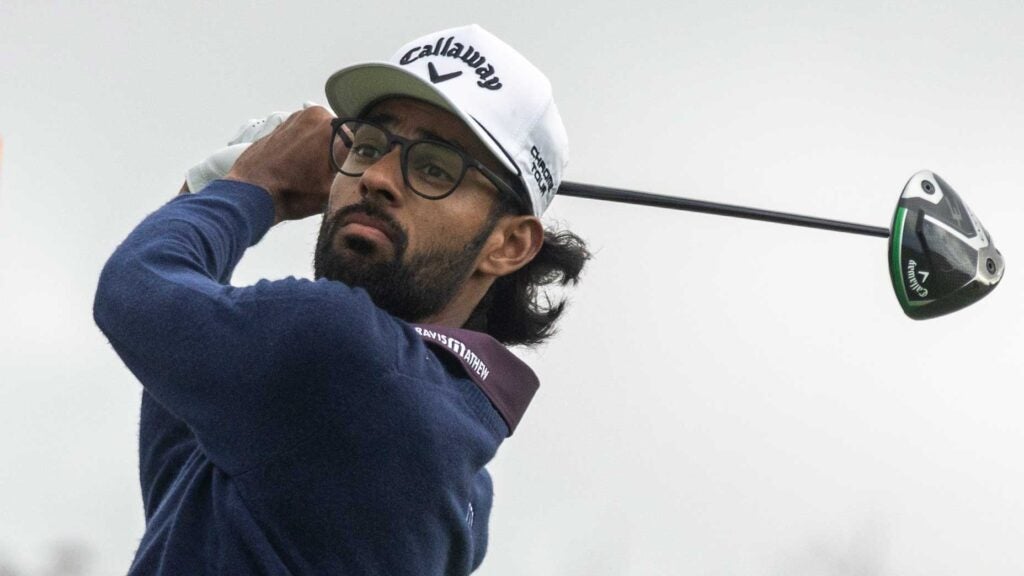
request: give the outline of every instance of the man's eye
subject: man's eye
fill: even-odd
[[[454,177],[445,169],[435,164],[428,164],[422,168],[423,173],[428,177],[432,179],[449,182],[453,181]]]
[[[361,157],[372,160],[379,159],[382,154],[379,148],[371,145],[361,144],[357,144],[353,146],[352,151],[353,152]]]

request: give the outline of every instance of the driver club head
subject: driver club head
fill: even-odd
[[[1001,280],[1004,270],[1004,259],[993,244],[990,236],[977,218],[947,182],[933,172],[925,170],[913,175],[903,189],[893,219],[889,241],[889,270],[894,289],[905,314],[915,320],[933,318],[969,306],[991,292]]]

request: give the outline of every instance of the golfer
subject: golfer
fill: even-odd
[[[143,385],[139,459],[146,528],[129,573],[142,575],[259,574],[414,575],[467,574],[480,565],[487,548],[493,485],[485,467],[519,423],[538,386],[536,375],[505,346],[538,344],[551,335],[565,303],[543,298],[544,285],[575,283],[589,255],[582,241],[571,233],[546,230],[539,219],[555,195],[568,157],[567,138],[546,77],[514,49],[476,25],[436,32],[403,46],[389,62],[353,65],[329,77],[325,95],[336,116],[319,106],[297,112],[240,155],[224,178],[174,199],[146,218],[113,253],[100,276],[94,307],[94,318],[124,362]],[[245,252],[279,222],[323,214],[314,260],[314,280],[289,278],[241,287],[230,286],[231,273]]]

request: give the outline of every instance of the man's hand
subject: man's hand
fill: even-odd
[[[270,134],[274,129],[285,121],[291,113],[279,112],[274,112],[264,118],[251,119],[241,126],[234,137],[227,143],[227,147],[216,151],[202,161],[193,166],[187,171],[185,183],[178,194],[186,194],[193,192],[199,192],[214,180],[222,178],[229,172],[234,163],[244,150],[253,142]],[[312,102],[306,102],[302,108],[306,108],[317,105]]]
[[[296,220],[321,213],[326,205],[334,176],[329,157],[332,115],[321,106],[312,106],[291,115],[267,136],[256,141],[239,156],[225,178],[249,183],[266,189],[275,201],[275,224],[284,220]]]

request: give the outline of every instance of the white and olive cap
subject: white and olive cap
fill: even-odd
[[[338,116],[358,116],[369,106],[389,96],[404,96],[419,99],[448,110],[460,118],[501,162],[518,177],[527,193],[533,215],[541,216],[553,200],[568,161],[568,137],[554,101],[550,82],[543,73],[513,48],[477,24],[427,34],[405,45],[389,61],[353,65],[334,73],[326,82],[326,98]]]

